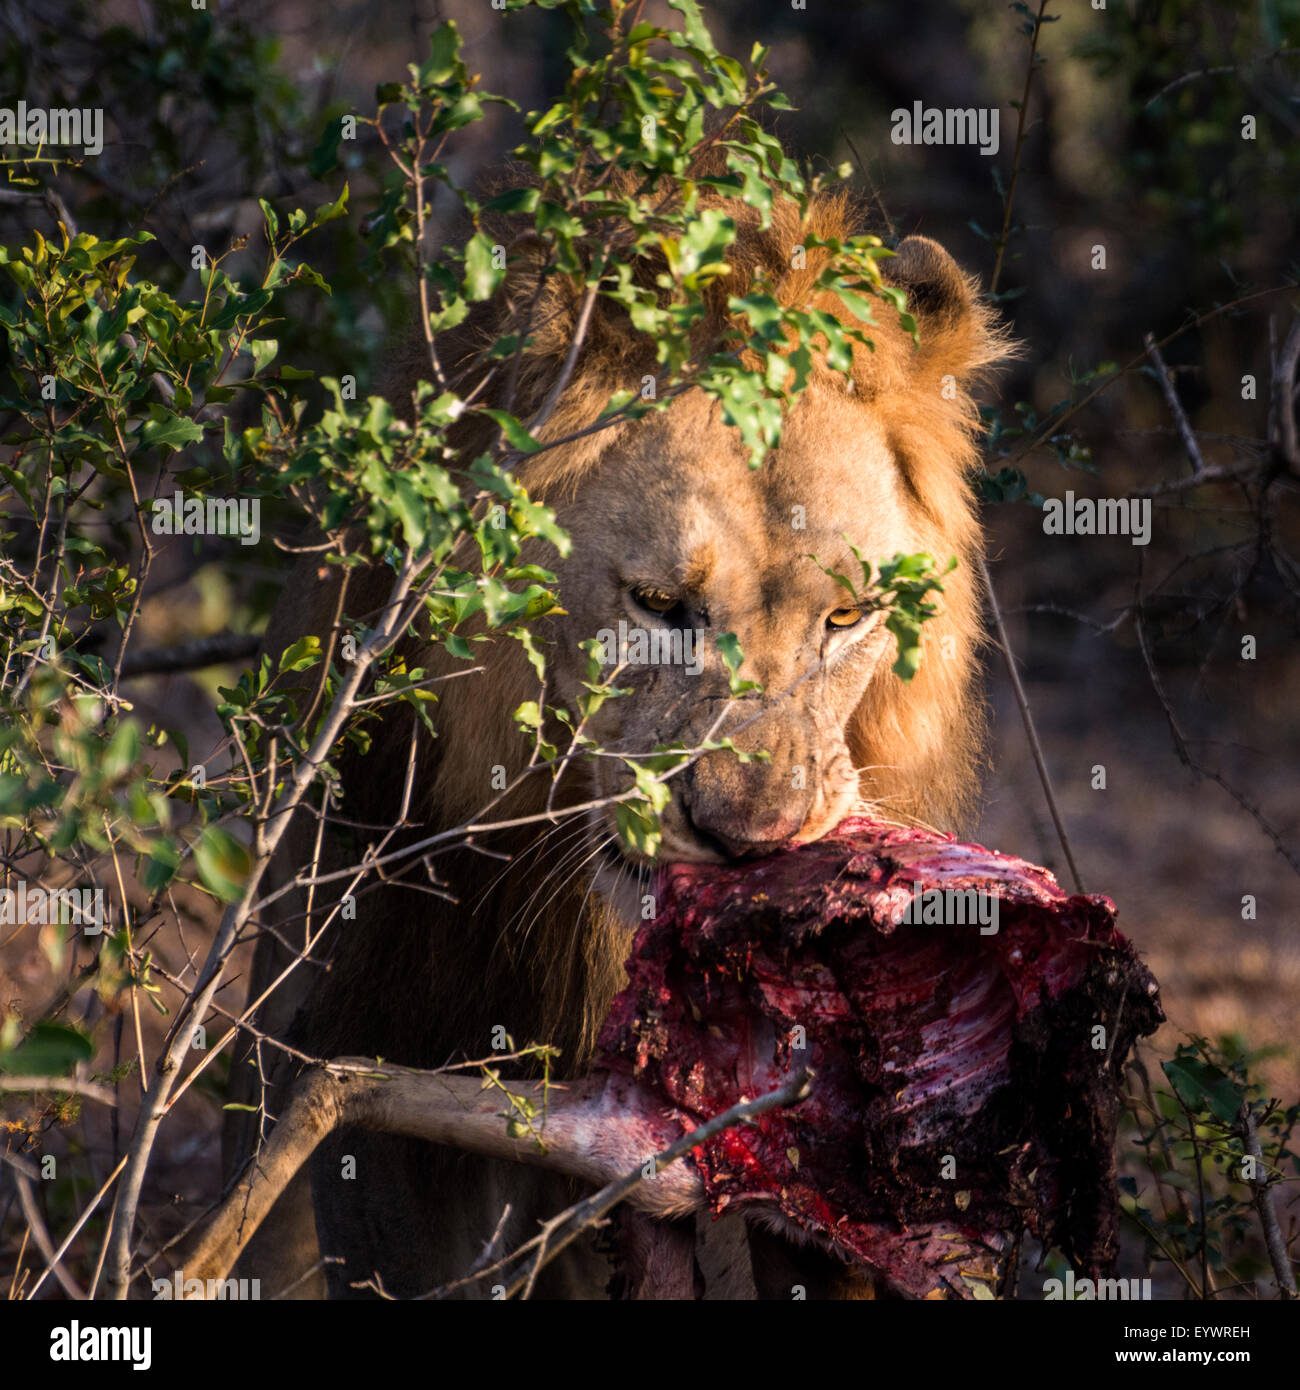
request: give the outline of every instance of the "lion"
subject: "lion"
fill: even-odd
[[[570,557],[537,551],[556,575],[561,609],[536,625],[548,656],[548,702],[570,705],[587,674],[586,640],[619,628],[699,634],[692,670],[683,662],[622,667],[617,683],[633,693],[606,701],[585,731],[603,747],[634,752],[725,737],[753,760],[708,750],[669,780],[659,859],[725,861],[819,839],[862,804],[880,815],[955,829],[971,805],[981,753],[979,525],[969,479],[978,414],[971,392],[1008,348],[975,283],[935,241],[910,235],[882,265],[886,280],[905,291],[919,343],[883,301],[846,378],[817,355],[807,388],[789,407],[780,444],[757,470],[715,400],[689,390],[649,417],[589,431],[612,394],[655,374],[653,347],[611,303],[599,299],[570,379],[540,437],[571,442],[519,460],[518,481],[553,508],[574,542]],[[366,1055],[424,1068],[489,1055],[502,1037],[558,1048],[557,1075],[578,1075],[589,1062],[647,893],[653,862],[621,842],[608,804],[553,823],[531,823],[428,861],[357,896],[356,919],[335,927],[326,969],[309,962],[260,1010],[259,1028],[311,1056]],[[302,1295],[414,1297],[462,1279],[490,1253],[510,1251],[576,1196],[566,1180],[392,1136],[348,1131],[323,1143],[300,1181],[245,1253],[243,1271]],[[437,738],[418,741],[407,839],[468,823],[531,752],[510,713],[539,691],[521,644],[504,638],[475,650],[482,673],[446,681],[436,711]],[[705,346],[728,327],[726,299],[768,276],[783,303],[804,303],[826,259],[809,241],[854,235],[858,212],[847,195],[821,192],[802,211],[778,200],[767,227],[743,202],[707,194],[740,230],[699,332]],[[471,320],[438,341],[440,359],[452,375],[532,305],[534,329],[515,381],[515,414],[528,420],[545,402],[573,340],[583,286],[557,275],[539,276],[534,239],[513,239],[506,285]],[[892,672],[893,642],[878,613],[854,604],[825,568],[855,574],[849,542],[872,561],[915,551],[958,560],[924,634],[924,659],[909,685]],[[340,612],[373,612],[389,580],[363,571],[341,601],[338,570],[308,555],[274,615],[264,648],[275,654],[307,632],[335,642]],[[386,720],[369,753],[344,762],[345,816],[361,828],[396,824],[414,728],[408,711]],[[799,1281],[815,1296],[853,1296],[834,1257],[753,1231],[750,1294],[784,1296]],[[291,892],[276,905],[284,926],[262,936],[251,989],[260,994],[330,895]],[[609,1256],[593,1240],[544,1269],[535,1297],[602,1297],[610,1278]],[[319,837],[313,819],[293,826],[278,871],[355,864],[366,835]],[[615,757],[573,761],[555,806],[596,803],[628,787],[628,772]],[[248,1046],[233,1075],[237,1095],[274,1104],[294,1065],[260,1050],[270,1090],[254,1088]],[[756,690],[732,700],[717,635],[735,633]],[[491,815],[514,820],[545,811],[551,780],[539,775]],[[250,1118],[236,1116],[227,1137],[232,1170],[254,1146]],[[408,660],[436,675],[464,667],[438,649],[419,649]],[[818,306],[854,324],[841,304],[822,293]],[[483,442],[468,425],[462,441],[468,458]],[[402,384],[408,392],[421,370],[416,356]]]

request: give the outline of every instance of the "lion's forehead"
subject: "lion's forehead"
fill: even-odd
[[[724,426],[717,412],[697,406],[675,418],[671,410],[654,428],[635,434],[610,456],[573,502],[572,526],[591,542],[635,570],[636,566],[689,587],[702,587],[739,565],[748,571],[808,572],[807,584],[816,584],[819,571],[805,558],[813,553],[822,564],[852,561],[844,537],[881,554],[906,545],[911,500],[882,422],[861,406],[820,393],[791,412],[781,442],[760,467],[752,469],[735,431]]]

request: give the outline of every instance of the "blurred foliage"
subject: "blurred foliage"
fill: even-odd
[[[1255,1194],[1270,1187],[1279,1196],[1300,1178],[1300,1154],[1291,1146],[1300,1104],[1285,1106],[1266,1098],[1255,1073],[1270,1051],[1250,1048],[1238,1035],[1212,1041],[1194,1036],[1161,1064],[1166,1085],[1150,1084],[1144,1074],[1129,1073],[1135,1091],[1125,1125],[1133,1130],[1127,1151],[1121,1154],[1120,1203],[1124,1217],[1145,1239],[1148,1262],[1173,1268],[1187,1295],[1205,1298],[1274,1278],[1261,1235]],[[1252,1158],[1245,1125],[1248,1114],[1261,1157]]]
[[[1079,39],[1077,52],[1103,79],[1121,79],[1131,96],[1128,117],[1114,154],[1121,181],[1118,192],[1153,230],[1167,228],[1193,263],[1212,266],[1220,259],[1233,256],[1276,208],[1293,207],[1300,176],[1300,109],[1295,105],[1300,64],[1300,0],[1265,0],[1249,5],[1192,5],[1180,0],[1144,0],[1107,9],[1108,22]],[[1254,128],[1247,135],[1243,119],[1254,116]]]

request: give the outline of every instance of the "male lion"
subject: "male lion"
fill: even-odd
[[[881,302],[871,350],[857,349],[851,382],[817,362],[808,389],[790,409],[781,445],[757,471],[710,399],[688,391],[661,414],[593,433],[519,463],[520,482],[555,508],[574,543],[571,559],[538,554],[557,574],[563,612],[539,626],[549,654],[548,701],[571,703],[587,670],[580,643],[607,628],[698,630],[697,674],[678,664],[631,667],[618,678],[633,694],[606,702],[586,732],[603,746],[636,752],[730,733],[741,750],[766,749],[770,760],[741,762],[727,751],[708,752],[670,781],[661,855],[667,860],[721,860],[820,838],[862,801],[886,814],[951,827],[971,796],[982,722],[974,686],[980,637],[979,528],[966,474],[973,460],[971,384],[1005,349],[971,282],[934,241],[909,236],[885,265],[886,279],[903,288],[920,330],[919,348]],[[484,842],[501,860],[467,849],[434,861],[447,893],[432,895],[424,866],[357,898],[357,919],[339,926],[326,971],[307,963],[262,1011],[261,1027],[313,1056],[372,1055],[418,1067],[491,1054],[494,1031],[560,1048],[559,1075],[582,1071],[615,991],[647,881],[645,860],[619,844],[610,809],[539,831],[533,824]],[[405,1139],[351,1131],[323,1143],[310,1166],[316,1229],[332,1296],[357,1296],[363,1280],[406,1298],[467,1275],[510,1205],[495,1248],[509,1251],[575,1196],[565,1180]],[[529,756],[510,712],[538,691],[520,644],[505,638],[477,650],[485,671],[441,686],[436,739],[420,743],[412,815],[421,835],[468,822],[490,797],[494,768],[514,778]],[[534,244],[512,246],[513,274],[481,314],[438,345],[449,372],[533,304],[534,337],[518,378],[514,412],[526,420],[543,404],[571,343],[582,286],[537,274]],[[779,202],[767,230],[746,205],[714,198],[741,227],[728,278],[714,291],[701,342],[726,329],[726,294],[743,294],[761,270],[777,282],[783,302],[802,303],[824,263],[822,251],[791,257],[809,238],[853,235],[853,209],[842,195],[821,194],[805,213]],[[910,685],[892,673],[893,641],[877,615],[858,611],[816,562],[854,574],[845,535],[872,561],[915,551],[959,560],[925,636],[925,659]],[[656,373],[652,345],[602,299],[570,382],[542,434],[554,440],[590,426],[613,393]],[[409,715],[389,718],[370,752],[345,764],[345,817],[363,828],[395,824],[411,736]],[[290,1283],[317,1259],[302,1182],[251,1245],[245,1264],[271,1288]],[[339,574],[309,557],[275,616],[265,647],[275,654],[304,633],[337,638]],[[757,1235],[756,1287],[788,1297],[792,1281],[826,1293],[837,1269],[830,1257]],[[594,1243],[547,1267],[537,1296],[600,1297],[610,1274]],[[260,991],[329,896],[281,898],[283,929],[262,938],[253,987]],[[356,863],[367,832],[317,841],[314,821],[294,826],[281,875],[320,856],[323,869]],[[560,805],[595,800],[628,785],[621,763],[605,758],[573,764]],[[757,692],[728,705],[728,675],[713,638],[735,632]],[[544,810],[550,779],[542,775],[493,817],[518,817]],[[372,612],[389,579],[365,574],[348,589],[347,611]],[[433,674],[458,668],[438,649],[410,656]],[[229,1137],[232,1166],[247,1154],[251,1137],[236,1119]],[[252,1067],[237,1062],[234,1081],[248,1094]]]

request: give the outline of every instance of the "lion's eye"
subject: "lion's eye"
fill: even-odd
[[[660,589],[652,588],[638,588],[633,591],[633,597],[638,604],[650,611],[657,614],[663,614],[669,612],[678,606],[679,600],[676,596]]]
[[[847,628],[856,625],[864,615],[864,609],[856,607],[834,609],[827,617],[827,625],[834,628]]]

